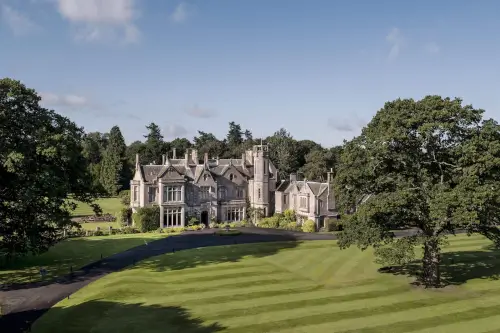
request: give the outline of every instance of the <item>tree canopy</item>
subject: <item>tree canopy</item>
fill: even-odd
[[[0,86],[0,252],[8,257],[29,252],[36,253],[44,251],[58,240],[60,230],[72,223],[70,219],[74,205],[67,197],[84,202],[91,203],[95,196],[91,175],[89,171],[87,158],[83,155],[84,131],[68,119],[39,105],[40,98],[33,89],[29,89],[20,82],[10,79],[0,79]]]
[[[439,286],[441,281],[439,268],[440,262],[440,247],[448,234],[453,234],[459,229],[483,234],[498,243],[499,230],[498,225],[500,202],[500,126],[494,120],[483,120],[484,111],[462,103],[460,99],[443,98],[439,96],[427,96],[421,100],[401,99],[386,103],[363,130],[360,136],[345,144],[336,175],[336,192],[338,196],[338,203],[345,213],[354,211],[340,236],[339,245],[344,248],[355,244],[363,249],[373,245],[380,256],[402,251],[409,244],[422,244],[424,253],[420,281],[427,286]],[[392,228],[409,226],[418,228],[418,234],[394,242]]]

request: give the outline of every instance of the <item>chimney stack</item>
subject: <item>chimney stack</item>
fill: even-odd
[[[139,169],[139,165],[140,163],[139,158],[139,154],[136,154],[135,159],[135,165],[136,169]]]
[[[172,159],[176,159],[176,148],[173,148],[173,155]]]
[[[166,156],[164,153],[162,156],[162,165],[164,165],[165,164]]]
[[[207,164],[208,164],[208,153],[204,153],[204,163]]]
[[[297,175],[295,173],[291,173],[293,174],[290,174],[290,182],[294,182],[297,181]]]

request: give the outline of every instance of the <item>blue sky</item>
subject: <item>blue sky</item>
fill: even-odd
[[[484,0],[480,2],[461,0],[420,1],[372,0],[191,0],[0,0],[0,76],[19,79],[42,94],[44,104],[69,117],[89,131],[105,131],[118,124],[128,142],[142,138],[147,124],[153,121],[160,125],[167,140],[177,135],[192,138],[198,130],[212,132],[220,138],[225,137],[229,121],[235,121],[253,132],[255,137],[269,135],[284,126],[298,139],[310,139],[331,147],[355,136],[385,102],[400,97],[420,98],[428,94],[462,97],[465,102],[487,110],[487,116],[500,119],[500,0]]]

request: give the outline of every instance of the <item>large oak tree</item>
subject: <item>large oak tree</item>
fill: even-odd
[[[421,100],[401,99],[386,103],[363,130],[360,136],[345,144],[336,176],[336,184],[339,204],[346,212],[357,206],[340,236],[339,244],[343,249],[354,244],[363,249],[374,245],[379,255],[388,254],[383,249],[392,249],[393,258],[410,252],[414,244],[421,244],[423,248],[422,271],[419,278],[425,286],[436,287],[441,284],[440,267],[440,248],[447,235],[455,233],[457,229],[484,234],[498,245],[500,209],[500,127],[494,120],[483,120],[483,110],[463,105],[460,99],[442,98],[438,96],[428,96]],[[394,241],[390,228],[409,226],[418,228],[418,234]]]
[[[75,208],[75,203],[66,199],[71,196],[76,200],[90,203],[94,200],[92,181],[86,158],[82,154],[84,131],[66,118],[39,105],[40,98],[35,91],[12,79],[0,79],[0,255],[10,257],[28,252],[37,253],[44,251],[58,240],[61,230],[71,224],[71,210]]]

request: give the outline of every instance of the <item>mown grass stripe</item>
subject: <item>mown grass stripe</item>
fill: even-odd
[[[497,315],[500,308],[500,290],[495,290],[482,297],[477,296],[473,299],[458,299],[454,297],[441,297],[415,301],[412,307],[411,302],[394,304],[386,306],[356,311],[347,311],[343,313],[337,313],[333,316],[317,315],[310,317],[303,317],[301,321],[294,323],[290,320],[290,325],[285,327],[286,320],[280,328],[279,333],[292,332],[313,332],[317,331],[351,333],[357,332],[361,333],[403,332],[409,332],[413,330],[436,326],[440,323],[452,322],[458,317],[462,318],[462,313],[477,311],[481,314],[482,309],[495,308],[493,315]],[[429,324],[420,324],[423,326],[416,326],[419,322],[424,323],[429,320]],[[251,332],[251,330],[246,331],[232,330],[230,332]],[[482,316],[471,316],[475,318],[482,318]]]
[[[500,315],[490,317],[480,318],[469,320],[464,322],[460,320],[449,324],[445,324],[437,326],[432,326],[424,329],[420,329],[417,331],[413,331],[413,333],[433,333],[456,332],[460,332],[489,333],[496,333],[500,332]]]
[[[338,328],[343,330],[353,328],[359,329],[364,328],[370,328],[381,323],[396,323],[402,321],[406,318],[428,318],[441,313],[447,314],[460,311],[457,307],[462,306],[473,310],[478,304],[469,300],[459,299],[453,296],[433,298],[427,293],[421,291],[416,296],[414,291],[393,296],[371,299],[367,302],[363,300],[333,304],[328,307],[320,306],[307,308],[308,315],[304,315],[304,309],[294,309],[287,311],[276,311],[256,316],[234,317],[223,322],[235,329],[230,332],[267,332],[282,329],[303,326],[307,326],[327,323],[336,325],[329,326],[328,332],[333,332],[332,327]],[[489,291],[486,298],[481,296],[481,300],[500,307],[500,290]],[[394,332],[386,327],[386,331],[379,332]],[[479,294],[474,298],[480,298]]]
[[[368,249],[364,251],[358,250],[354,254],[349,261],[345,262],[338,270],[336,270],[332,276],[331,280],[335,281],[336,280],[345,280],[346,277],[352,278],[353,276],[358,279],[358,276],[352,275],[351,272],[361,265],[365,266],[366,261],[372,260],[373,256],[371,254]]]
[[[374,291],[359,293],[347,293],[343,295],[334,296],[322,291],[304,294],[300,299],[293,300],[284,298],[274,303],[266,299],[258,304],[253,304],[251,299],[248,300],[247,307],[243,307],[237,308],[225,303],[223,308],[230,309],[225,311],[213,311],[213,307],[211,315],[207,310],[196,309],[201,311],[204,315],[203,317],[208,320],[213,320],[229,318],[240,316],[256,315],[264,313],[289,309],[307,308],[311,306],[330,305],[335,303],[362,300],[368,300],[374,298],[396,295],[409,291],[407,287],[394,288],[394,289]]]
[[[301,260],[296,262],[295,264],[291,264],[289,269],[293,271],[303,271],[310,272],[307,268],[308,266],[313,265],[319,261],[323,258],[324,253],[325,253],[330,249],[326,249],[322,248],[324,249],[315,249],[305,253],[303,258],[301,258]]]
[[[388,325],[369,327],[361,329],[344,331],[341,333],[375,333],[396,332],[414,332],[423,329],[430,329],[434,332],[439,332],[440,326],[449,323],[463,323],[470,320],[491,318],[497,316],[500,311],[500,304],[493,306],[480,306],[464,311],[454,312],[442,315],[436,312],[434,317],[405,321],[394,322]],[[495,323],[500,327],[500,322]],[[475,333],[481,333],[477,331],[472,331]]]
[[[494,244],[490,241],[479,241],[475,242],[470,242],[464,243],[450,244],[442,249],[446,252],[452,252],[458,249],[466,249],[468,248],[476,250],[487,247],[492,245]]]
[[[324,283],[329,280],[335,270],[351,257],[351,251],[344,250],[331,257],[326,263],[315,280],[321,283]]]

